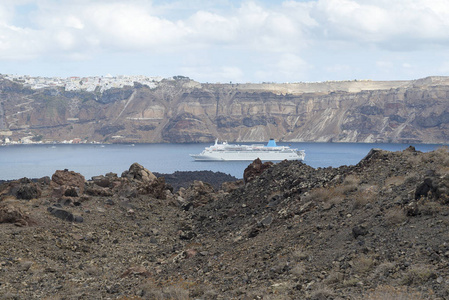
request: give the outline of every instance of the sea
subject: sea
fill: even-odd
[[[92,144],[54,144],[8,145],[0,147],[0,180],[11,180],[25,177],[30,178],[39,178],[52,175],[56,170],[62,170],[66,169],[80,173],[88,180],[93,176],[103,175],[109,172],[117,173],[119,177],[122,172],[129,169],[130,165],[136,162],[153,172],[164,173],[172,173],[176,171],[194,171],[207,170],[229,174],[242,179],[244,170],[250,162],[199,162],[192,159],[188,154],[198,154],[211,143],[194,143],[192,144]],[[368,143],[278,143],[278,145],[284,145],[306,151],[305,163],[315,168],[336,167],[343,165],[354,165],[364,158],[373,147],[391,151],[400,151],[405,149],[411,144],[400,144],[384,143],[380,144]],[[427,152],[446,145],[435,144],[418,144],[413,145],[418,151]]]

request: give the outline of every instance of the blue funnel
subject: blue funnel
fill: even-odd
[[[276,143],[274,139],[270,139],[266,146],[267,147],[277,147]]]

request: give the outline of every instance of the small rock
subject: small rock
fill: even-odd
[[[181,240],[189,240],[193,239],[196,235],[193,231],[186,231],[188,232],[181,231],[179,236]]]
[[[266,227],[270,226],[273,220],[273,218],[271,214],[269,215],[260,222],[262,226]]]
[[[108,205],[115,205],[115,202],[111,199],[107,199],[106,201],[105,199],[105,204]]]
[[[64,220],[72,222],[83,222],[83,218],[79,216],[75,216],[71,213],[67,211],[55,206],[50,206],[52,207],[48,207],[47,210],[49,212],[56,217],[61,219]]]
[[[352,228],[352,233],[355,239],[356,238],[359,236],[363,236],[367,234],[368,232],[368,230],[363,226],[356,226]]]
[[[33,262],[29,261],[25,261],[21,262],[21,263],[19,267],[20,270],[24,271],[28,271],[31,267],[33,264]]]

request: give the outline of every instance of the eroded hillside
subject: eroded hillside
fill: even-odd
[[[177,80],[162,80],[155,89],[139,84],[119,89],[110,89],[103,92],[67,91],[60,87],[32,90],[19,83],[0,79],[0,134],[15,140],[26,137],[36,140],[67,140],[76,138],[89,141],[112,142],[208,142],[217,138],[230,141],[264,141],[271,137],[281,141],[358,142],[393,142],[446,143],[449,139],[449,79],[445,77],[433,77],[412,81],[393,81],[389,82],[357,81],[316,83],[268,84],[202,84],[183,77]]]

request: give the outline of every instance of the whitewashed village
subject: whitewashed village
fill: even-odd
[[[58,87],[62,87],[67,91],[82,91],[91,92],[98,91],[101,93],[112,88],[122,88],[126,86],[133,86],[135,82],[149,87],[150,88],[156,88],[159,82],[164,79],[173,80],[173,78],[166,78],[159,76],[151,77],[140,75],[123,75],[113,76],[109,74],[105,76],[94,76],[82,77],[74,76],[65,78],[59,77],[34,77],[27,75],[0,74],[0,78],[2,78],[23,84],[24,86],[35,90],[45,88]],[[0,126],[0,145],[35,144],[52,143],[69,144],[74,144],[87,143],[87,141],[78,138],[70,140],[54,141],[37,141],[33,139],[34,135],[22,138],[18,140],[12,140],[8,135],[9,131],[2,131]],[[98,143],[94,141],[89,141],[89,143]]]
[[[153,77],[149,77],[141,75],[123,75],[113,76],[109,74],[105,76],[98,76],[80,77],[74,76],[65,78],[57,77],[34,77],[26,75],[14,75],[6,74],[1,76],[6,79],[22,83],[25,87],[29,87],[32,89],[37,89],[53,87],[64,87],[66,91],[81,91],[93,92],[98,88],[100,93],[108,89],[115,88],[121,88],[125,86],[133,86],[135,82],[153,88],[157,87],[158,83],[165,78],[159,76]]]

